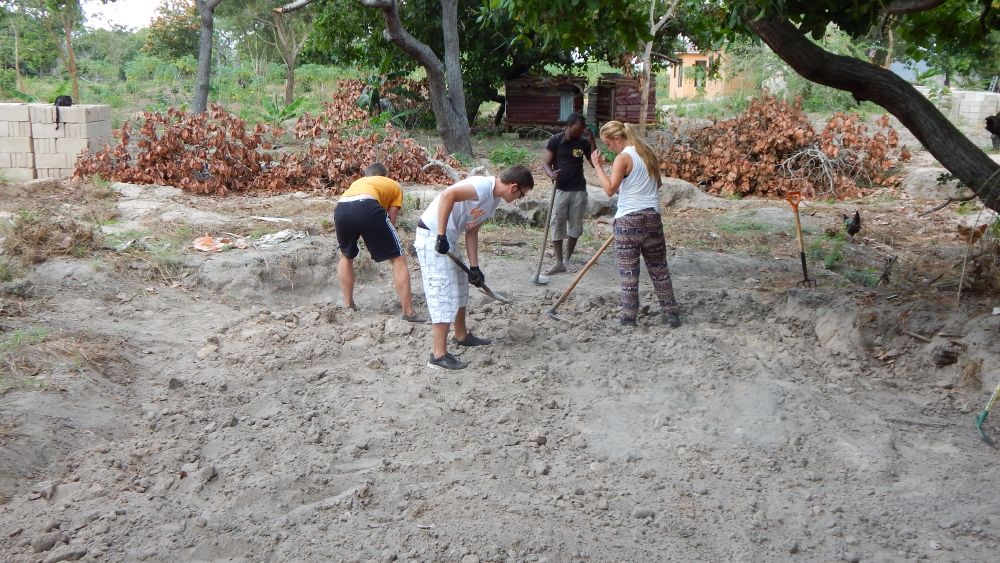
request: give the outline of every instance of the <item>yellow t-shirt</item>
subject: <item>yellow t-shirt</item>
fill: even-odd
[[[382,207],[386,209],[393,207],[402,207],[403,197],[401,187],[399,183],[389,178],[381,176],[370,176],[360,178],[352,183],[350,187],[340,197],[353,196],[365,194],[374,196]]]

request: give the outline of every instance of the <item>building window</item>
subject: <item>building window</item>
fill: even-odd
[[[683,83],[683,61],[677,63],[675,67],[674,66],[677,77],[677,86],[678,88],[682,87]]]
[[[695,84],[695,88],[701,88],[705,87],[706,80],[707,74],[707,61],[696,61],[695,66],[695,73],[694,78]]]
[[[571,113],[574,111],[574,100],[575,96],[573,91],[560,91],[560,121],[566,121]]]

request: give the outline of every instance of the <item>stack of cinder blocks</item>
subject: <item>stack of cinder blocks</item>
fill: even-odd
[[[23,104],[2,103],[0,107],[0,170],[10,181],[23,181],[35,179],[34,149],[32,145],[31,128],[28,106]]]
[[[94,153],[112,142],[112,133],[110,107],[106,105],[80,105],[58,108],[58,124],[56,118],[56,107],[51,104],[23,104],[1,103],[0,108],[0,171],[11,181],[22,181],[38,178],[64,178],[72,175],[77,156],[86,149]]]

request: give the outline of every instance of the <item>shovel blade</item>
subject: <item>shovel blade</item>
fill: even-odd
[[[537,285],[547,285],[550,281],[550,277],[542,275],[537,275],[532,281]]]
[[[976,417],[976,427],[981,439],[989,445],[994,446],[994,441],[987,435],[983,429],[983,425],[986,419],[989,414],[989,410],[984,410]]]

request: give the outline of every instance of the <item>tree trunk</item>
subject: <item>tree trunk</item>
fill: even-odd
[[[1000,165],[991,159],[952,124],[931,102],[895,73],[875,65],[852,58],[829,53],[810,41],[788,21],[780,17],[769,17],[747,23],[772,50],[799,74],[811,81],[852,93],[858,102],[868,100],[884,108],[897,118],[945,168],[974,191],[981,201],[990,209],[1000,212]]]
[[[25,89],[24,86],[23,77],[20,68],[19,41],[18,31],[16,27],[12,25],[12,28],[14,36],[14,56],[15,70],[17,89],[23,93]]]
[[[272,20],[274,24],[276,39],[276,44],[283,61],[286,66],[285,97],[285,106],[291,104],[294,99],[294,83],[295,65],[297,57],[305,43],[306,35],[299,43],[296,39],[294,31],[287,29],[285,25],[285,21],[281,12],[272,11]]]
[[[75,58],[71,35],[73,24],[72,18],[68,15],[64,14],[63,19],[63,23],[66,48],[66,53],[67,69],[70,75],[72,87],[72,96],[75,104],[81,101],[80,97],[76,63]]]
[[[196,0],[201,22],[199,41],[199,51],[195,93],[191,109],[192,113],[202,113],[207,109],[210,86],[214,22],[214,10],[222,0]]]
[[[651,71],[650,67],[651,63],[653,42],[649,41],[644,43],[643,64],[643,68],[640,77],[640,93],[641,97],[640,106],[640,112],[638,128],[640,134],[644,135],[646,126],[648,109],[648,100],[649,96]]]
[[[437,56],[430,47],[419,41],[405,30],[399,16],[396,0],[357,0],[362,6],[378,8],[382,10],[386,27],[385,36],[423,66],[427,73],[432,109],[436,118],[437,130],[449,152],[472,155],[471,136],[468,120],[465,113],[464,93],[460,63],[460,49],[457,27],[457,0],[441,0],[443,33],[445,46],[445,65]]]
[[[640,134],[644,134],[647,120],[651,73],[652,49],[655,38],[666,22],[673,18],[679,0],[670,0],[665,12],[659,19],[654,21],[656,6],[659,0],[650,0],[649,22],[650,28],[650,33],[654,38],[643,44],[643,67],[640,77],[640,93],[641,97],[640,108],[639,128]]]

